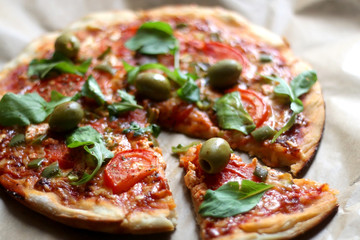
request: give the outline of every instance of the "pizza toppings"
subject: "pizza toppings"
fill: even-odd
[[[151,124],[144,128],[140,127],[136,122],[131,122],[130,125],[130,127],[123,130],[122,133],[128,134],[128,133],[132,132],[134,137],[140,136],[146,133],[151,133],[154,137],[158,137],[158,134],[159,136],[161,130],[159,126],[155,124]]]
[[[83,118],[84,114],[82,107],[79,103],[73,101],[69,101],[58,105],[50,115],[49,120],[49,124],[50,128],[52,131],[61,132],[68,131],[73,129],[76,128]]]
[[[111,117],[113,116],[117,116],[123,113],[137,109],[143,109],[143,107],[137,104],[137,103],[134,96],[127,93],[126,91],[122,90],[118,90],[117,92],[120,97],[121,97],[121,101],[120,102],[116,102],[108,105],[107,108]]]
[[[237,83],[242,70],[242,66],[235,60],[231,59],[226,59],[217,62],[208,69],[209,85],[216,89],[225,89],[233,86]]]
[[[142,179],[151,174],[156,170],[155,166],[157,165],[157,158],[153,152],[148,150],[142,149],[134,149],[132,150],[124,151],[117,154],[107,165],[104,171],[104,180],[106,185],[112,189],[114,193],[118,194],[127,191],[134,185],[142,180]]]
[[[235,181],[226,183],[214,191],[209,189],[204,196],[204,200],[199,208],[199,214],[204,217],[208,217],[223,218],[230,217],[238,214],[247,212],[254,208],[260,201],[266,191],[272,188],[274,186],[263,183],[259,183],[244,179],[241,182],[241,188],[239,188],[239,183]]]
[[[221,138],[211,138],[202,144],[199,155],[199,162],[201,169],[210,174],[217,173],[221,171],[225,168],[229,161],[232,150],[229,145],[227,141]]]
[[[57,161],[52,163],[48,166],[42,171],[41,176],[45,178],[50,178],[60,176],[61,172],[59,167],[59,163]]]
[[[170,83],[167,78],[162,75],[163,74],[149,72],[145,72],[137,75],[137,76],[134,83],[137,90],[137,93],[143,96],[156,101],[161,101],[165,100],[169,98],[171,94],[171,87]]]
[[[251,117],[244,108],[242,104],[241,99],[239,92],[234,92],[226,94],[220,98],[216,101],[214,106],[219,124],[222,129],[231,129],[239,131],[247,135],[256,128],[256,127]]]
[[[73,34],[69,32],[65,33],[64,33],[57,38],[55,42],[55,51],[58,52],[62,53],[62,54],[70,59],[74,59],[77,55],[79,51],[80,47],[80,42],[78,38]]]

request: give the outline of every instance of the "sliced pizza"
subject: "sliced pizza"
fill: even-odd
[[[192,147],[180,156],[180,163],[184,167],[186,174],[184,178],[186,185],[190,190],[200,229],[202,239],[288,239],[301,234],[315,226],[337,209],[336,191],[330,189],[328,185],[305,179],[293,179],[289,173],[285,173],[262,166],[255,159],[250,163],[244,163],[238,155],[228,153],[227,165],[219,168],[218,161],[224,161],[223,154],[224,154],[223,143],[217,141],[213,138],[204,143]]]

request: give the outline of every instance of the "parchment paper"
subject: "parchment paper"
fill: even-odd
[[[297,56],[310,63],[317,72],[322,87],[326,105],[326,121],[324,135],[317,155],[305,177],[321,182],[327,182],[331,187],[339,190],[339,209],[336,215],[329,219],[325,223],[298,239],[360,239],[360,120],[360,1],[356,0],[239,0],[207,1],[184,1],[180,3],[194,3],[211,6],[216,5],[239,12],[251,21],[287,38]],[[178,227],[173,233],[139,236],[106,234],[74,229],[55,222],[22,206],[1,191],[0,196],[0,239],[109,239],[153,239],[190,240],[199,238],[198,229],[195,222],[189,194],[183,183],[183,171],[178,166],[178,159],[170,154],[171,147],[180,143],[186,143],[192,140],[179,134],[162,133],[159,140],[168,163],[167,174],[177,204],[178,220]],[[91,12],[127,8],[136,10],[181,2],[176,1],[148,0],[139,1],[133,0],[124,1],[106,0],[77,1],[73,0],[38,0],[34,1],[20,0],[0,0],[0,68],[19,53],[29,42],[47,32],[57,30]]]

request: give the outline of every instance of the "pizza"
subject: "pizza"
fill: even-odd
[[[9,194],[27,206],[57,221],[75,227],[105,232],[142,234],[175,230],[176,221],[175,203],[165,175],[166,163],[156,139],[161,129],[185,134],[192,137],[228,142],[223,160],[218,163],[197,160],[201,145],[191,148],[175,147],[183,156],[181,161],[187,172],[185,179],[191,191],[196,211],[200,209],[208,190],[214,191],[231,186],[239,189],[239,182],[264,186],[264,201],[257,196],[257,205],[237,216],[217,216],[199,217],[203,238],[240,239],[247,237],[277,236],[287,238],[295,236],[315,225],[337,207],[335,192],[326,185],[307,180],[293,179],[290,174],[259,167],[256,160],[249,164],[242,163],[241,159],[230,153],[231,149],[243,151],[258,158],[269,167],[286,168],[295,177],[301,175],[314,157],[321,138],[325,118],[324,103],[316,74],[309,65],[294,56],[285,40],[248,22],[236,13],[219,8],[191,6],[171,6],[137,12],[125,10],[92,14],[72,24],[60,32],[49,33],[34,41],[0,72],[0,183]],[[272,198],[281,199],[279,212],[265,206]],[[229,167],[236,172],[246,171],[245,175],[227,175]],[[268,174],[254,175],[255,167]],[[287,226],[269,227],[279,221]],[[216,182],[206,182],[212,176]],[[211,150],[216,157],[220,152]]]

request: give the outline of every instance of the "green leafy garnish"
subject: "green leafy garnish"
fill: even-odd
[[[160,135],[161,130],[159,126],[155,124],[151,124],[148,126],[144,128],[142,128],[135,122],[131,122],[129,128],[123,130],[122,132],[126,134],[132,132],[135,137],[140,136],[146,133],[147,132],[151,133],[154,137],[158,137],[159,133]]]
[[[225,184],[216,190],[207,190],[204,199],[203,203],[199,206],[199,214],[204,217],[210,217],[223,218],[233,216],[238,214],[247,212],[254,208],[258,204],[266,190],[271,188],[274,186],[263,183],[258,183],[248,180],[242,180],[241,187],[239,190],[239,182],[229,182]]]
[[[190,148],[199,144],[200,144],[200,141],[195,141],[187,145],[183,146],[182,144],[178,144],[176,147],[172,147],[172,153],[174,153],[179,154],[187,152]]]
[[[96,166],[94,170],[89,174],[85,172],[81,178],[81,179],[75,182],[71,182],[72,185],[80,185],[85,183],[89,181],[94,177],[101,167],[105,160],[113,157],[115,155],[107,149],[102,135],[90,126],[86,126],[78,128],[67,138],[66,143],[69,148],[74,148],[78,147],[83,146],[85,150],[90,154],[95,157],[96,161]]]
[[[11,93],[6,93],[3,97],[0,102],[0,126],[14,126],[16,125],[23,126],[29,125],[33,123],[39,123],[43,122],[56,106],[62,103],[70,100],[71,98],[63,96],[55,91],[53,91],[51,95],[51,101],[47,102],[40,96],[36,93],[28,93],[24,95]]]
[[[196,102],[200,101],[200,92],[199,88],[196,84],[194,80],[192,78],[188,78],[188,79],[184,85],[180,88],[177,91],[177,95],[182,99],[189,102]]]
[[[135,36],[128,40],[125,44],[127,48],[134,51],[138,51],[139,53],[152,55],[169,53],[174,54],[178,47],[177,39],[173,35],[173,31],[170,25],[164,22],[146,22],[140,26],[140,27],[137,31]]]
[[[12,138],[9,143],[9,146],[12,147],[17,146],[21,144],[25,143],[25,135],[20,133],[21,134],[17,134],[13,137]]]
[[[94,70],[96,70],[108,73],[111,75],[115,75],[116,71],[117,70],[113,68],[108,64],[98,64],[100,65],[96,65],[94,68]]]
[[[235,92],[229,93],[220,98],[215,102],[214,109],[216,112],[217,118],[219,125],[222,129],[230,129],[239,131],[247,135],[256,128],[256,127],[250,115],[247,113],[242,104],[239,92]]]
[[[96,80],[91,76],[90,75],[82,87],[81,92],[74,96],[74,98],[75,100],[81,96],[90,98],[95,100],[99,105],[103,105],[105,102],[105,97],[102,92]]]
[[[116,116],[120,114],[125,112],[130,111],[137,109],[142,109],[143,107],[137,104],[133,95],[131,95],[126,92],[122,90],[118,90],[118,93],[121,98],[122,98],[120,102],[117,102],[110,105],[108,105],[108,110],[110,115],[112,116]]]
[[[102,60],[108,55],[111,53],[111,48],[112,47],[108,46],[105,51],[102,52],[97,58],[97,59]]]
[[[53,58],[47,59],[35,59],[30,62],[28,70],[28,76],[37,76],[41,79],[45,78],[49,73],[53,71],[61,73],[68,73],[80,75],[84,75],[87,71],[91,63],[91,59],[86,60],[79,65],[75,65],[71,60],[59,52],[55,52],[52,57]]]
[[[282,79],[278,77],[266,76],[262,76],[268,79],[279,83],[274,89],[274,91],[278,96],[288,97],[290,101],[290,108],[293,112],[290,118],[286,123],[274,136],[271,141],[273,144],[277,138],[283,133],[287,131],[292,127],[295,122],[297,114],[303,111],[303,104],[299,97],[304,94],[307,93],[317,80],[317,76],[315,71],[309,70],[310,71],[305,71],[296,76],[290,83],[289,85]]]

